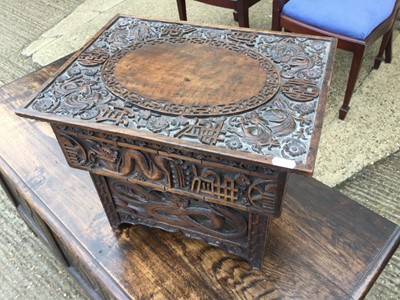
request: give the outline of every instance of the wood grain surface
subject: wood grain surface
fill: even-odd
[[[86,172],[69,168],[48,124],[16,117],[13,110],[26,104],[28,98],[62,63],[58,62],[2,88],[0,92],[0,114],[2,121],[0,151],[0,175],[13,197],[22,197],[38,215],[48,225],[68,262],[93,287],[97,294],[105,298],[114,297],[120,299],[258,299],[292,298],[303,299],[357,299],[365,295],[400,242],[399,227],[346,197],[311,178],[291,175],[288,183],[286,199],[281,218],[273,220],[262,272],[256,271],[244,260],[198,240],[187,238],[178,233],[170,233],[138,225],[119,231],[112,231],[89,176]]]
[[[115,74],[116,80],[129,90],[154,99],[167,101],[172,104],[199,105],[215,104],[219,105],[242,100],[257,95],[265,83],[266,79],[265,71],[257,61],[245,55],[224,49],[201,44],[180,44],[164,43],[166,44],[147,45],[129,52],[120,59],[115,68]]]

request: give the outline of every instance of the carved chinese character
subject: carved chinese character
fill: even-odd
[[[196,119],[196,123],[193,125],[188,125],[179,132],[174,135],[179,138],[183,136],[193,138],[197,138],[203,143],[211,145],[215,145],[219,139],[218,137],[221,133],[224,121],[219,121],[215,122],[208,120],[202,120],[198,123]]]
[[[96,119],[97,122],[109,121],[113,122],[118,125],[122,123],[124,126],[128,126],[129,122],[129,117],[134,117],[134,112],[130,109],[128,108],[110,107],[106,106],[108,107],[102,109],[99,116]]]

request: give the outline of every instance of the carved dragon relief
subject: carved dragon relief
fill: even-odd
[[[203,202],[196,199],[185,197],[167,192],[162,192],[146,187],[113,178],[104,178],[107,182],[114,206],[107,214],[117,213],[119,220],[113,225],[118,226],[123,223],[134,224],[140,224],[173,232],[178,231],[189,237],[203,240],[209,244],[221,247],[232,253],[249,260],[254,267],[261,268],[263,261],[266,240],[271,217],[252,213],[246,213],[238,211],[212,203]]]
[[[181,25],[122,17],[106,30],[51,84],[30,104],[30,108],[43,112],[69,116],[75,118],[123,126],[196,142],[252,153],[278,157],[283,157],[304,163],[307,157],[308,146],[312,131],[319,95],[319,87],[327,54],[327,43],[323,41],[259,33],[245,33],[240,31],[198,27],[191,25]],[[157,112],[153,109],[161,106],[159,102],[152,103],[148,109],[138,107],[135,102],[124,98],[127,94],[123,89],[112,93],[107,88],[101,74],[111,74],[112,57],[130,47],[140,47],[146,43],[163,43],[166,39],[170,42],[183,43],[207,43],[216,47],[223,47],[249,56],[263,64],[261,57],[269,58],[280,72],[282,84],[280,93],[267,103],[257,97],[253,97],[251,105],[253,109],[247,112],[238,110],[231,115],[221,116],[208,116],[206,120],[199,116],[173,117],[165,113]],[[293,139],[298,139],[298,146],[306,151],[294,151]]]
[[[162,227],[173,227],[181,229],[191,230],[195,229],[197,232],[211,234],[216,237],[238,240],[245,238],[247,234],[247,221],[240,213],[226,207],[222,207],[213,203],[208,204],[204,202],[170,193],[162,192],[130,183],[114,179],[108,179],[111,192],[118,212],[129,216],[136,223],[140,222],[149,225],[154,225],[154,222],[162,222]]]
[[[70,166],[113,177],[125,178],[139,185],[155,187],[162,192],[166,187],[170,192],[201,200],[235,208],[246,211],[255,210],[265,214],[277,214],[282,200],[277,192],[279,184],[278,173],[274,172],[269,174],[261,173],[258,178],[255,174],[251,175],[243,174],[247,171],[242,169],[227,171],[224,165],[217,167],[214,162],[212,167],[208,167],[206,162],[196,162],[189,160],[184,156],[176,158],[169,157],[165,154],[157,154],[148,149],[137,147],[133,148],[117,146],[114,141],[103,139],[99,142],[98,138],[78,136],[64,131],[55,131]],[[261,182],[268,182],[263,190]],[[256,183],[258,193],[254,193]]]

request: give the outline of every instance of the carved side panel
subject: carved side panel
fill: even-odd
[[[243,211],[251,211],[266,215],[279,215],[282,207],[283,193],[286,177],[284,173],[273,170],[244,165],[236,162],[213,159],[185,151],[181,152],[163,146],[149,144],[136,140],[124,138],[122,144],[122,138],[95,134],[79,129],[54,128],[55,132],[67,160],[71,167],[87,170],[95,174],[121,178],[135,184],[163,192],[167,191],[174,194],[237,209]],[[96,184],[99,193],[106,193],[104,181]],[[113,225],[115,216],[109,216],[110,221]]]
[[[193,236],[210,235],[217,239],[236,241],[245,241],[247,236],[247,221],[244,213],[212,203],[208,203],[191,198],[185,197],[179,195],[152,189],[135,184],[111,178],[107,178],[116,209],[121,218],[121,222],[135,223],[159,227],[166,230],[174,231],[178,229],[189,233]]]
[[[270,217],[250,213],[213,203],[209,203],[177,194],[167,192],[114,178],[91,174],[98,191],[106,189],[106,193],[98,193],[108,216],[117,214],[119,222],[114,223],[114,228],[123,223],[132,224],[140,224],[173,232],[180,231],[189,237],[203,240],[208,243],[225,249],[250,261],[255,268],[261,268],[264,255]],[[110,199],[108,195],[112,195]]]

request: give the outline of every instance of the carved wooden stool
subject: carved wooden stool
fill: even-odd
[[[308,175],[312,173],[321,130],[323,113],[331,74],[335,41],[327,38],[313,38],[283,33],[275,34],[173,23],[119,16],[106,25],[83,49],[72,57],[19,114],[25,116],[50,122],[70,166],[90,172],[111,225],[116,228],[123,223],[146,225],[172,231],[180,230],[187,235],[221,247],[250,261],[255,268],[261,268],[271,217],[280,216],[288,173],[294,172]]]

